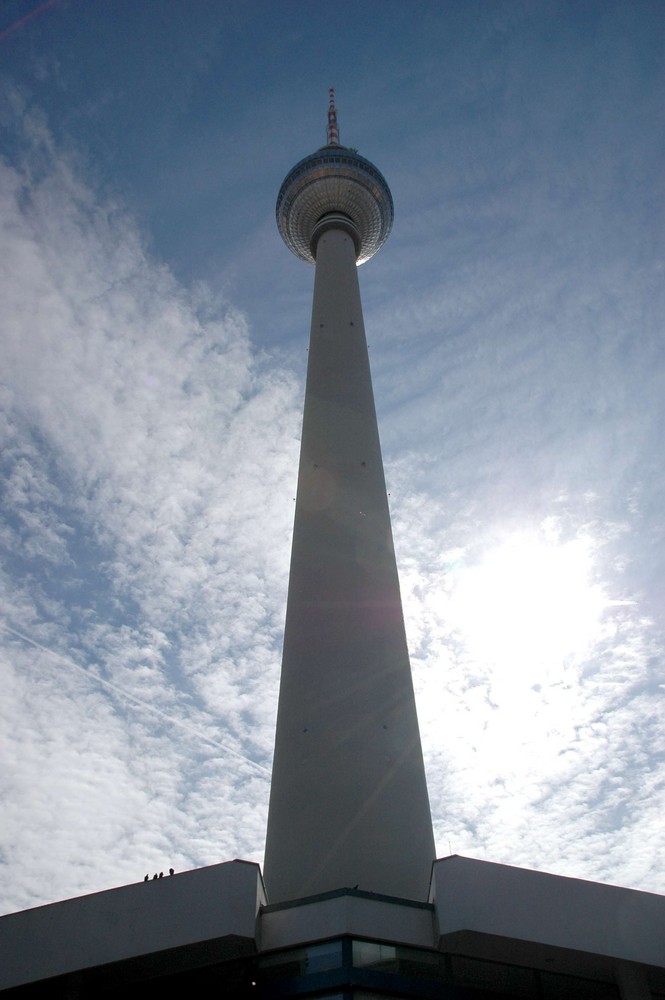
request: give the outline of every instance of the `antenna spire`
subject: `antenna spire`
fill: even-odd
[[[339,130],[337,122],[337,115],[334,98],[334,88],[329,88],[329,105],[328,114],[327,137],[327,145],[331,146],[335,146],[339,145]]]

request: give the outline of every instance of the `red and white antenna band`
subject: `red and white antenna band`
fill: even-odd
[[[329,104],[328,115],[327,138],[327,145],[335,146],[339,144],[339,130],[337,120],[337,114],[334,99],[334,88],[329,88]]]

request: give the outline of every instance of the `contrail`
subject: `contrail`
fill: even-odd
[[[242,754],[236,750],[217,741],[184,722],[177,719],[136,696],[121,686],[93,674],[78,664],[70,657],[59,653],[47,647],[23,633],[0,621],[0,628],[57,659],[80,672],[87,678],[110,690],[120,694],[148,711],[201,740],[207,742],[227,753],[231,754],[270,777],[271,773],[268,769]]]
[[[28,21],[58,1],[56,0],[45,0],[45,1],[11,26],[0,32],[0,42],[19,28]]]

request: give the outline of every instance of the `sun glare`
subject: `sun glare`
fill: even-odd
[[[539,536],[514,535],[487,553],[479,563],[461,568],[456,573],[450,596],[450,620],[472,657],[490,666],[511,668],[510,675],[519,674],[531,683],[553,678],[550,673],[561,671],[567,661],[580,659],[600,635],[602,611],[606,603],[601,588],[592,581],[592,541],[586,537],[558,543]]]

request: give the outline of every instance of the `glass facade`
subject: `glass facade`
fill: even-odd
[[[380,997],[420,997],[424,1000],[484,1000],[515,998],[543,1000],[619,1000],[619,993],[615,983],[601,982],[524,967],[369,940],[342,938],[261,956],[257,960],[256,986],[259,998],[297,996],[326,998],[343,997],[347,1000],[376,1000]]]

